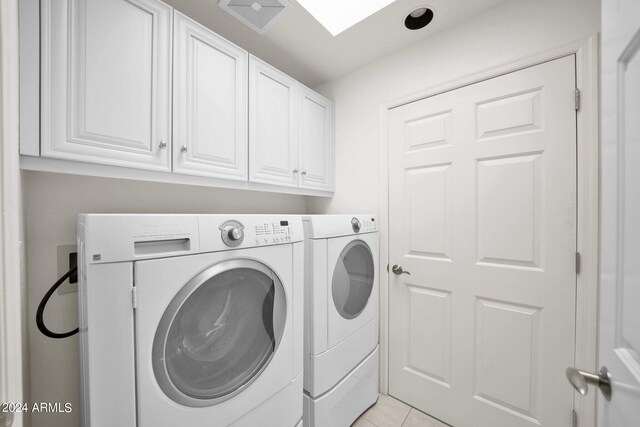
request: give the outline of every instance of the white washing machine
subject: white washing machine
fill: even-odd
[[[303,227],[299,216],[169,215],[80,215],[78,220],[80,331],[82,388],[82,420],[84,426],[271,426],[276,427],[301,425],[303,410],[302,372],[303,356]]]
[[[363,412],[377,400],[378,392],[379,365],[378,348],[379,297],[378,260],[379,256],[377,219],[372,215],[319,215],[303,217],[305,236],[305,309],[304,418],[306,427],[348,427]]]

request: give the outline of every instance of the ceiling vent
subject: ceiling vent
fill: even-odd
[[[286,11],[291,5],[288,0],[219,0],[219,6],[226,11],[260,34],[264,34],[284,15]]]

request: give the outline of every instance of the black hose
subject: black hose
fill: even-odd
[[[50,331],[44,324],[43,316],[44,310],[48,301],[52,295],[60,285],[72,275],[77,272],[77,267],[73,267],[54,283],[54,284],[46,293],[39,304],[36,314],[36,324],[41,333],[48,337],[58,339],[64,338],[77,334],[80,328],[75,328],[74,330],[64,333],[58,333]]]

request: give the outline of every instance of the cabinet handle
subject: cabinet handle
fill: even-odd
[[[303,170],[302,175],[307,175],[307,173],[308,172],[304,171]]]
[[[186,153],[187,151],[187,147],[186,145],[182,145],[181,149],[179,150],[183,153]]]
[[[159,144],[159,148],[161,149],[165,149],[167,146],[166,142],[163,140],[161,140]]]
[[[297,168],[296,170],[295,168],[292,172],[295,174],[299,173],[298,172]]]

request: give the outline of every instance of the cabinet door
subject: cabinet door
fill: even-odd
[[[172,8],[159,1],[149,0],[42,0],[42,61],[41,140],[42,156],[156,170],[170,170],[170,97]]]
[[[297,187],[298,172],[297,167],[296,102],[297,82],[269,65],[251,55],[250,60],[249,105],[250,103],[249,128],[249,180],[254,182],[293,187]]]
[[[174,84],[173,171],[181,173],[247,181],[248,150],[247,71],[248,53],[180,13],[175,12],[174,29]]]
[[[306,87],[301,86],[301,94],[299,152],[300,179],[299,188],[333,191],[333,135],[332,131],[333,125],[333,103]]]

